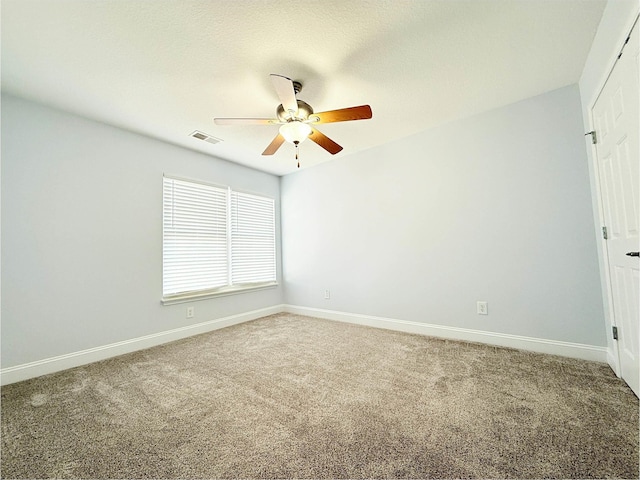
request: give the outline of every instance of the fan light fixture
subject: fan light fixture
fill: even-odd
[[[302,142],[311,134],[312,130],[311,126],[307,124],[300,121],[291,121],[282,125],[279,130],[280,134],[285,138],[285,140],[295,145],[296,145]]]

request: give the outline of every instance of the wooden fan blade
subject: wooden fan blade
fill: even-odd
[[[214,123],[218,125],[271,125],[280,123],[278,119],[258,118],[214,118]]]
[[[272,141],[262,154],[263,155],[273,155],[278,149],[285,141],[285,139],[282,135],[278,133],[278,134]]]
[[[311,114],[309,117],[312,122],[317,124],[367,119],[372,118],[372,111],[370,105],[362,105],[360,106],[352,107],[335,110],[316,113]],[[314,117],[320,118],[318,121],[313,121]]]
[[[312,131],[308,138],[310,139],[319,145],[333,155],[341,151],[343,148],[338,144],[322,133],[316,129],[312,127]]]
[[[277,94],[285,111],[285,112],[292,111],[297,114],[298,110],[298,106],[294,88],[293,82],[290,78],[275,74],[271,74],[271,79]]]

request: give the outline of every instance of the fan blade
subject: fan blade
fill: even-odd
[[[214,123],[218,125],[271,125],[280,123],[278,119],[258,118],[214,118]]]
[[[352,107],[335,110],[310,114],[309,119],[314,123],[318,124],[335,122],[348,121],[372,118],[372,111],[370,105],[362,105],[360,106]],[[314,116],[320,119],[317,121],[313,121]]]
[[[293,111],[295,116],[298,111],[298,105],[292,80],[287,77],[275,74],[271,74],[271,79],[277,94],[285,111],[286,112]]]
[[[278,134],[272,141],[262,154],[263,155],[273,155],[278,149],[285,141],[285,138],[280,134]]]
[[[308,138],[310,139],[319,145],[333,155],[341,151],[343,148],[338,144],[322,133],[316,129],[312,127],[312,131]]]

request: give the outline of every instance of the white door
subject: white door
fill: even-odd
[[[636,24],[629,40],[611,73],[592,110],[594,124],[597,140],[596,149],[602,210],[608,238],[605,242],[610,284],[610,297],[613,310],[613,323],[618,332],[618,348],[621,376],[638,396],[640,392],[639,354],[640,336],[639,302],[640,298],[640,257],[628,255],[640,250],[639,246],[640,204],[639,200],[640,178],[639,174],[640,98],[639,68],[640,64],[638,29]]]

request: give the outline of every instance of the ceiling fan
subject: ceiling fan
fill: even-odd
[[[273,155],[286,140],[296,146],[296,159],[298,159],[298,150],[299,144],[308,138],[333,155],[341,151],[344,148],[316,129],[313,125],[327,123],[366,119],[372,118],[372,111],[370,105],[364,105],[322,112],[315,113],[310,105],[295,97],[302,90],[302,84],[282,75],[270,74],[271,79],[281,103],[276,110],[276,118],[215,118],[214,122],[218,125],[281,125],[278,134],[266,148],[261,155]]]

